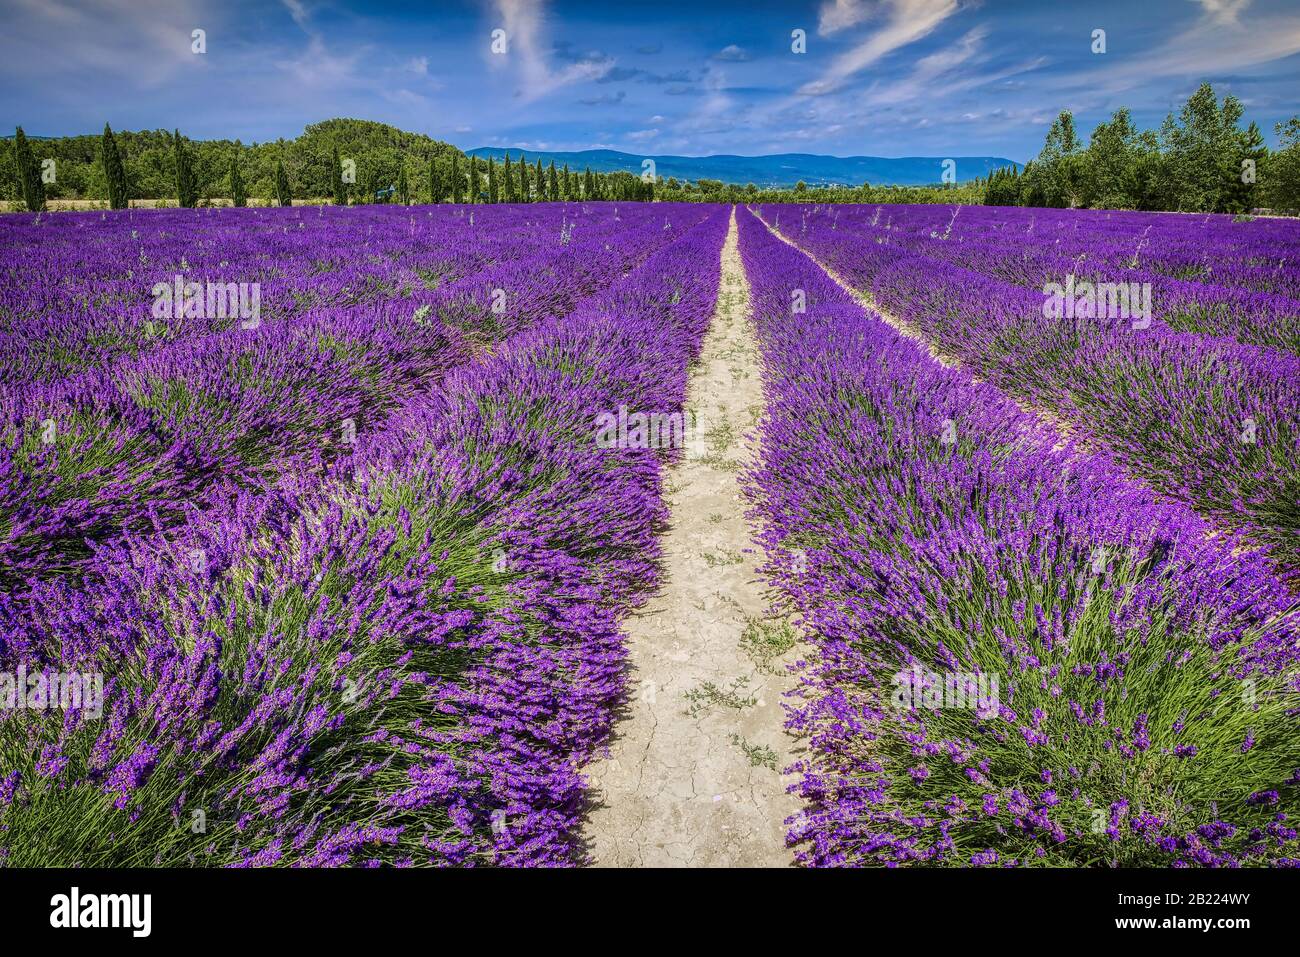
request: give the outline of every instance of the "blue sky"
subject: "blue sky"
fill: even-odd
[[[348,0],[0,0],[0,123],[44,135],[97,132],[106,119],[117,128],[179,128],[192,137],[238,136],[247,142],[294,136],[308,123],[339,115],[378,120],[467,147],[500,146],[561,150],[603,147],[648,154],[812,152],[842,155],[999,155],[1022,161],[1036,154],[1054,113],[1071,108],[1085,132],[1119,106],[1129,106],[1140,124],[1154,126],[1204,80],[1239,97],[1273,143],[1272,124],[1300,112],[1300,6],[1292,0],[1157,0],[1079,3],[951,0],[601,0],[429,0],[385,3]],[[194,29],[205,30],[206,53],[192,53]],[[493,53],[493,30],[505,30],[506,52]],[[805,31],[806,53],[792,52],[794,30]],[[1105,53],[1092,52],[1096,29],[1105,30]]]

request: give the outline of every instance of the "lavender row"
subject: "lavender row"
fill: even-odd
[[[10,864],[325,865],[571,864],[582,859],[573,834],[585,798],[580,765],[605,738],[623,688],[620,619],[654,584],[663,450],[600,447],[595,440],[595,417],[623,405],[662,412],[682,409],[688,361],[697,354],[716,299],[726,210],[705,209],[705,219],[566,317],[550,317],[447,376],[439,390],[404,403],[386,427],[359,441],[346,482],[295,472],[267,490],[230,489],[179,526],[134,535],[98,551],[82,586],[61,578],[34,582],[26,596],[0,596],[0,651],[4,667],[105,673],[102,714],[14,711],[0,725],[0,846]]]
[[[1191,280],[1216,296],[1232,289],[1272,294],[1300,301],[1300,240],[1293,222],[1281,218],[1239,222],[1227,216],[1121,212],[1108,210],[1067,210],[982,207],[941,207],[863,206],[870,217],[878,207],[892,232],[918,239],[944,237],[959,244],[996,236],[1011,258],[1046,251],[1099,264],[1109,269],[1145,268],[1162,277]],[[854,207],[843,207],[845,213],[854,213]]]
[[[1164,266],[1160,254],[1171,230],[1153,231],[1155,216],[1138,232],[1088,230],[1089,214],[1073,211],[988,210],[981,207],[947,207],[942,217],[915,207],[880,206],[876,207],[839,207],[829,211],[835,229],[843,229],[1016,285],[1041,292],[1051,284],[1086,283],[1103,290],[1113,287],[1131,301],[1124,318],[1155,320],[1174,329],[1300,355],[1300,297],[1242,284],[1217,285],[1231,267],[1233,251],[1221,247],[1224,222],[1206,226],[1197,218],[1204,250],[1214,249],[1214,258],[1202,268]],[[1300,260],[1300,248],[1278,254],[1280,262]]]
[[[770,405],[760,425],[760,461],[746,479],[768,561],[764,569],[813,642],[789,726],[808,737],[811,755],[796,765],[806,809],[789,823],[801,860],[813,865],[1222,865],[1295,862],[1300,847],[1290,816],[1300,794],[1300,744],[1294,671],[1300,623],[1282,584],[1258,554],[1245,553],[1185,507],[1162,501],[1126,479],[1104,455],[1086,453],[994,389],[938,362],[853,301],[810,258],[771,235],[758,218],[741,211],[740,250],[750,283]]]
[[[1300,569],[1300,359],[1160,327],[1134,328],[1132,323],[1084,318],[1045,318],[1041,295],[914,251],[907,252],[878,241],[823,212],[812,213],[800,224],[780,223],[804,248],[921,334],[937,349],[956,358],[1016,398],[1049,410],[1067,422],[1083,439],[1110,450],[1125,469],[1163,495],[1186,502],[1225,527],[1246,530],[1254,540],[1268,547],[1288,574]],[[764,211],[772,222],[779,210]]]
[[[6,581],[79,568],[95,543],[157,519],[172,520],[225,481],[251,486],[299,468],[317,471],[350,458],[358,436],[377,430],[404,400],[425,395],[446,372],[546,316],[565,316],[580,299],[616,279],[705,214],[680,207],[653,215],[593,214],[562,243],[559,234],[545,237],[551,248],[530,258],[509,257],[444,288],[366,304],[309,308],[299,317],[184,335],[141,353],[51,381],[19,381],[0,387],[0,549]],[[332,232],[323,225],[311,248],[331,247]]]
[[[155,290],[169,291],[179,279],[210,295],[233,283],[247,302],[249,287],[256,291],[257,319],[273,322],[323,309],[390,302],[469,324],[491,319],[495,288],[505,291],[511,306],[521,294],[523,277],[539,282],[544,263],[565,274],[629,232],[647,232],[677,218],[670,213],[625,207],[574,205],[469,209],[457,207],[334,209],[236,210],[127,212],[123,216],[13,217],[0,223],[3,240],[14,246],[9,266],[0,282],[0,366],[7,382],[46,380],[83,369],[101,368],[123,355],[137,356],[179,339],[200,338],[250,319],[219,299],[208,300],[221,314],[206,314],[202,295],[195,310],[175,294],[163,302]],[[521,275],[519,265],[535,267]]]

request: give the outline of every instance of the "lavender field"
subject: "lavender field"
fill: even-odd
[[[15,214],[0,219],[0,673],[10,677],[0,721],[0,863],[11,867],[554,866],[685,860],[644,835],[652,818],[691,845],[691,861],[849,866],[1219,866],[1300,865],[1300,345],[1300,230],[1294,221],[1124,212],[948,206],[554,202]],[[656,632],[688,592],[699,605]]]
[[[0,851],[9,865],[552,864],[574,859],[572,833],[582,797],[580,763],[609,733],[612,708],[624,690],[618,621],[653,582],[662,454],[657,449],[601,449],[588,440],[591,410],[622,404],[680,407],[687,369],[714,303],[726,210],[706,207],[588,205],[514,209],[276,210],[2,220],[5,249],[0,653],[6,670],[104,676],[97,708],[6,710],[0,732]],[[176,282],[260,282],[259,316],[154,318],[156,289]]]
[[[1295,323],[1296,303],[1275,293],[1293,280],[1297,232],[1292,224],[1248,235],[1226,219],[973,209],[768,207],[742,219],[742,254],[753,279],[755,320],[764,351],[771,404],[759,436],[765,453],[750,482],[772,579],[814,643],[790,722],[811,744],[798,787],[808,806],[793,832],[807,864],[1226,866],[1300,863],[1292,817],[1300,779],[1300,739],[1296,733],[1298,452],[1295,356],[1247,341],[1242,325],[1198,333],[1183,328],[1226,310]],[[1074,317],[1051,316],[1044,278],[1063,284],[1068,274],[1152,283],[1155,315],[1115,315],[1077,299]],[[1189,236],[1211,248],[1250,247],[1252,269],[1233,270],[1205,253],[1189,259]],[[1225,273],[1219,286],[1162,279],[1196,270]],[[802,314],[791,310],[791,288],[801,290]],[[814,258],[844,279],[839,286]]]

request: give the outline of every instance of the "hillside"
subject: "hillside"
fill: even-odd
[[[546,166],[551,162],[580,171],[588,167],[597,172],[627,171],[640,174],[644,159],[654,159],[658,177],[685,180],[710,179],[740,185],[752,183],[760,187],[791,187],[801,180],[810,186],[838,184],[843,185],[928,185],[941,183],[944,157],[885,157],[859,156],[841,157],[814,154],[790,153],[757,156],[719,155],[696,157],[652,154],[640,155],[611,150],[591,150],[568,152],[541,152],[481,146],[466,152],[484,158],[493,157],[500,161],[508,151],[514,159],[523,156],[532,164],[540,157]],[[1007,158],[982,156],[955,156],[957,179],[963,181],[986,176],[995,169],[1006,167],[1021,168],[1021,164]]]

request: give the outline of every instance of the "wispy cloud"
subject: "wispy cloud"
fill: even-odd
[[[88,68],[142,86],[161,85],[180,69],[204,67],[204,56],[192,53],[192,29],[212,29],[216,16],[204,15],[197,0],[16,0],[4,14],[4,28],[0,32],[0,61],[12,69],[30,70],[29,76],[46,78]],[[122,49],[133,49],[134,56],[123,57]]]
[[[1101,58],[1087,69],[1059,73],[1050,77],[1050,88],[1075,88],[1092,97],[1149,87],[1153,79],[1171,77],[1209,77],[1250,69],[1300,53],[1300,13],[1259,13],[1247,15],[1252,0],[1194,0],[1203,9],[1191,25],[1175,33],[1165,42],[1136,58],[1111,61]]]
[[[553,68],[543,53],[544,15],[545,4],[541,0],[494,0],[494,7],[507,41],[506,52],[502,54],[488,54],[493,65],[513,66],[517,68],[520,80],[519,97],[526,101],[536,100],[562,87],[573,83],[598,79],[613,69],[616,61],[606,55],[594,54],[576,60],[559,69]]]
[[[954,94],[982,87],[995,82],[1038,69],[1047,62],[1047,57],[1041,55],[1010,63],[992,58],[983,53],[984,42],[990,32],[987,26],[979,25],[964,34],[957,42],[917,60],[912,70],[899,80],[871,87],[864,96],[855,98],[855,106],[881,107],[892,106],[940,97],[951,98]]]
[[[1192,0],[1201,5],[1210,19],[1221,24],[1237,24],[1240,12],[1250,5],[1251,0]]]
[[[307,10],[304,4],[298,0],[281,0],[282,4],[289,12],[295,23],[306,32],[310,32],[309,25],[309,18]]]
[[[807,95],[823,95],[838,89],[845,80],[870,66],[893,51],[924,38],[958,10],[958,0],[886,0],[878,7],[867,8],[865,3],[838,0],[832,6],[822,8],[821,33],[834,32],[870,19],[881,18],[883,22],[850,50],[836,57],[821,77],[802,86],[798,92]]]
[[[855,26],[872,16],[873,8],[867,0],[825,0],[819,12],[819,34],[825,36]]]
[[[750,59],[749,53],[738,45],[732,44],[725,47],[713,56],[715,59],[723,61],[740,62],[746,61]]]

